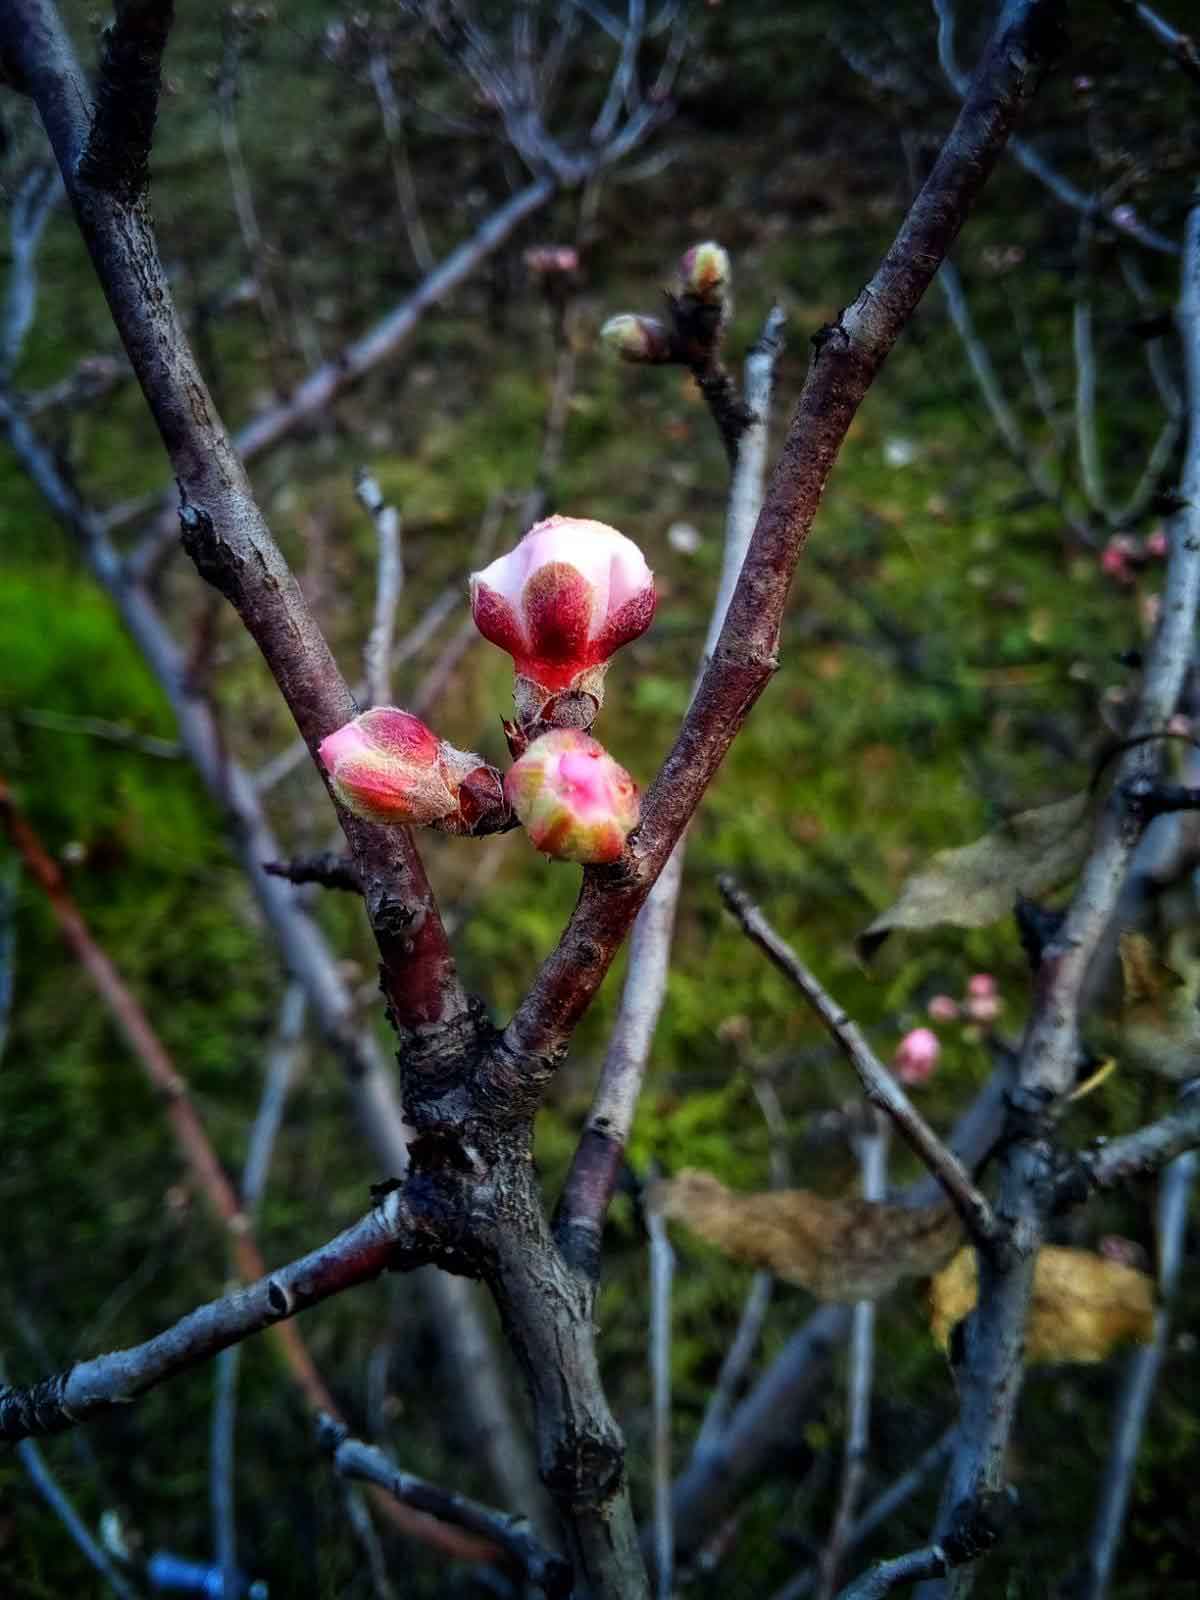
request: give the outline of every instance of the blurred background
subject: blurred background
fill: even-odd
[[[597,336],[615,312],[657,313],[683,250],[711,237],[731,252],[736,300],[725,352],[735,368],[776,300],[789,315],[772,421],[778,443],[817,332],[873,272],[957,107],[950,71],[973,66],[993,8],[965,6],[955,33],[924,4],[652,5],[636,67],[649,113],[630,148],[580,185],[553,181],[493,246],[486,228],[534,180],[495,95],[434,35],[428,8],[283,0],[272,6],[180,6],[151,165],[160,246],[216,402],[233,430],[260,423],[427,284],[429,271],[467,241],[471,269],[352,383],[248,451],[259,499],[349,679],[357,682],[374,603],[377,533],[354,488],[364,466],[401,517],[403,564],[393,694],[454,743],[502,763],[510,664],[470,629],[464,582],[543,510],[599,517],[639,541],[658,577],[656,625],[613,662],[603,737],[640,783],[652,778],[686,704],[720,565],[728,471],[719,438],[686,371],[618,363]],[[1021,1031],[1030,985],[1015,923],[895,936],[865,969],[853,941],[932,851],[974,840],[1006,815],[1083,791],[1132,691],[1163,575],[1158,538],[1179,464],[1179,361],[1170,321],[1200,126],[1200,86],[1127,7],[1094,0],[1074,8],[1063,54],[1024,127],[1032,162],[1007,158],[854,424],[796,579],[777,672],[692,828],[669,990],[629,1158],[634,1172],[702,1167],[737,1189],[765,1189],[779,1173],[833,1196],[857,1192],[858,1166],[845,1131],[856,1088],[817,1024],[723,910],[714,878],[733,870],[889,1058],[913,1027],[934,1027],[941,1051],[920,1105],[947,1129]],[[361,1214],[382,1171],[358,1132],[341,1070],[288,981],[225,813],[187,756],[167,697],[74,534],[56,518],[20,453],[0,444],[0,769],[102,945],[154,1022],[231,1173],[241,1173],[268,1066],[284,1048],[292,1069],[258,1223],[268,1261],[291,1259]],[[0,1353],[14,1381],[144,1337],[226,1284],[227,1245],[184,1172],[155,1095],[58,931],[44,896],[0,840],[0,986],[7,1000],[0,1079]],[[8,208],[5,388],[181,647],[188,695],[205,706],[288,853],[326,848],[333,818],[251,640],[160,530],[166,462],[26,102],[7,90],[0,105],[0,178]],[[349,1419],[414,1471],[497,1501],[469,1416],[458,1414],[455,1357],[402,1276],[326,1303],[302,1319],[313,1355]],[[234,1481],[240,1564],[278,1595],[365,1596],[379,1592],[306,1414],[262,1339],[241,1353]],[[42,1452],[90,1526],[114,1511],[132,1547],[211,1563],[210,1443],[215,1371],[204,1366]],[[1022,1496],[1018,1533],[977,1583],[980,1596],[1067,1594],[1090,1535],[1124,1356],[1031,1370],[1011,1472]],[[776,1446],[682,1557],[681,1594],[767,1599],[821,1550],[837,1492],[845,1400],[835,1379],[800,1397]],[[467,984],[503,1020],[554,942],[578,890],[576,869],[540,859],[519,832],[480,842],[421,837]],[[1193,1594],[1197,1483],[1196,1289],[1190,1252],[1110,1593],[1123,1599]],[[469,9],[505,69],[536,74],[547,128],[569,149],[586,148],[620,57],[620,8],[566,1]],[[956,1396],[917,1282],[881,1304],[867,1496],[894,1482],[952,1421]],[[648,1510],[647,1251],[639,1205],[622,1193],[608,1230],[599,1342],[640,1511]],[[673,1454],[683,1472],[753,1272],[682,1231],[673,1308]],[[33,1488],[22,1457],[0,1456],[0,1574],[13,1597],[107,1594]],[[537,1129],[545,1192],[555,1194],[586,1110],[622,979],[619,966],[586,1019]],[[366,923],[353,896],[294,890],[328,940],[359,1025],[389,1050]],[[1124,1065],[1072,1114],[1079,1143],[1165,1111],[1170,1088]],[[1154,1263],[1153,1190],[1102,1198],[1065,1224],[1063,1243],[1118,1238],[1144,1267]],[[396,1595],[485,1595],[483,1577],[383,1528]],[[804,1289],[776,1284],[749,1379],[767,1371],[814,1309]],[[937,1497],[935,1473],[854,1561],[923,1542]],[[1000,1006],[981,1020],[928,1005],[992,976]],[[64,5],[82,60],[94,64],[103,10]],[[1183,838],[1171,873],[1176,919],[1190,922],[1194,850]],[[892,1182],[916,1175],[894,1149]]]

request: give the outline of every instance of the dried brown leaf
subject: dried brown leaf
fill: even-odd
[[[1109,1014],[1093,1018],[1088,1041],[1120,1061],[1178,1082],[1200,1074],[1200,1010],[1196,1007],[1200,986],[1200,965],[1192,947],[1191,930],[1178,930],[1171,940],[1167,960],[1148,936],[1138,932],[1124,932],[1119,947],[1122,980],[1118,1017],[1110,1014],[1118,1008],[1111,1002],[1105,1009]]]
[[[1134,1268],[1088,1251],[1048,1246],[1040,1252],[1036,1265],[1031,1310],[1026,1335],[1026,1359],[1031,1363],[1092,1363],[1104,1360],[1117,1345],[1130,1342],[1146,1342],[1152,1337],[1155,1308],[1155,1280]],[[931,1327],[935,1340],[945,1350],[954,1326],[972,1310],[978,1297],[975,1251],[964,1247],[933,1281],[930,1288]]]
[[[905,1278],[929,1275],[943,1266],[963,1239],[961,1223],[948,1206],[913,1208],[856,1200],[836,1200],[805,1190],[780,1190],[742,1194],[729,1189],[710,1173],[689,1169],[652,1187],[650,1203],[735,1259],[766,1268],[824,1300],[848,1301],[879,1298]]]
[[[1073,877],[1082,865],[1090,842],[1093,796],[1088,792],[1021,813],[967,846],[942,851],[906,880],[895,903],[876,918],[857,940],[860,956],[868,960],[894,929],[923,929],[946,923],[962,927],[984,927],[1010,914],[1019,895],[1036,898]]]

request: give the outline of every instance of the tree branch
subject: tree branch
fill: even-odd
[[[866,1472],[874,1365],[875,1303],[869,1299],[858,1302],[853,1306],[848,1370],[847,1417],[841,1485],[829,1536],[818,1565],[817,1600],[831,1600],[844,1560]],[[874,1112],[869,1115],[870,1131],[858,1140],[863,1200],[883,1202],[886,1190],[886,1126]]]
[[[548,1073],[596,992],[629,928],[729,747],[774,670],[781,621],[794,568],[808,538],[830,473],[854,415],[956,236],[1034,87],[1051,42],[1058,0],[1009,0],[954,128],[878,271],[856,300],[822,333],[716,649],[668,758],[644,799],[641,823],[620,864],[586,870],[580,899],[562,938],[505,1031],[488,1072],[498,1084],[528,1076],[529,1062],[542,1060]]]
[[[957,1157],[943,1144],[906,1095],[899,1083],[872,1051],[864,1036],[790,947],[783,940],[732,877],[724,876],[718,881],[722,896],[744,931],[782,973],[794,983],[822,1021],[856,1073],[869,1102],[885,1113],[941,1186],[979,1248],[990,1249],[1000,1234],[990,1205]]]
[[[1116,4],[1121,11],[1141,23],[1190,77],[1200,84],[1200,51],[1195,38],[1176,29],[1149,6],[1137,0],[1116,0]]]
[[[372,1028],[361,1028],[355,1020],[355,1003],[327,939],[291,890],[264,870],[263,863],[282,854],[250,777],[227,754],[209,702],[193,693],[187,662],[144,587],[131,580],[99,522],[71,490],[50,455],[0,389],[0,423],[22,465],[68,533],[76,540],[91,571],[112,599],[123,622],[171,704],[186,751],[227,824],[230,839],[264,919],[278,943],[283,963],[302,985],[321,1031],[343,1068],[359,1122],[381,1172],[397,1177],[408,1169],[410,1130],[404,1119],[391,1072]],[[523,1433],[514,1414],[502,1369],[471,1282],[445,1273],[426,1271],[417,1275],[446,1364],[498,1489],[523,1509],[540,1508],[544,1499]]]
[[[1193,650],[1200,581],[1200,204],[1196,202],[1186,226],[1179,318],[1190,406],[1190,427],[1181,488],[1182,507],[1173,518],[1161,619],[1148,653],[1139,703],[1108,802],[1097,824],[1093,845],[1062,927],[1043,951],[1035,982],[1035,1003],[1022,1048],[1009,1139],[1002,1152],[999,1212],[1009,1220],[1009,1249],[980,1259],[978,1306],[964,1324],[964,1358],[960,1372],[961,1432],[943,1495],[938,1530],[946,1529],[956,1506],[982,1492],[997,1493],[1003,1484],[1007,1448],[1023,1377],[1023,1340],[1036,1262],[1055,1197],[1052,1133],[1054,1107],[1071,1089],[1078,1059],[1080,1011],[1087,975],[1117,907],[1124,881],[1143,829],[1125,795],[1128,784],[1157,774],[1165,725],[1176,707]],[[970,1593],[973,1572],[965,1566],[950,1581],[956,1600]]]
[[[263,862],[263,868],[267,873],[296,885],[317,884],[325,887],[358,894],[363,892],[362,880],[351,857],[343,853],[331,850],[291,858],[287,860]]]
[[[569,1262],[598,1282],[603,1226],[633,1122],[655,1030],[665,996],[676,907],[682,883],[685,844],[681,840],[652,889],[633,926],[628,974],[593,1102],[560,1197],[555,1223],[556,1236]],[[741,436],[728,502],[722,568],[705,642],[701,671],[716,646],[749,544],[762,499],[774,372],[782,346],[784,315],[774,307],[745,362],[746,401],[753,418]]]
[[[1084,1584],[1079,1591],[1080,1600],[1104,1600],[1111,1579],[1133,1483],[1139,1449],[1159,1372],[1166,1356],[1172,1304],[1178,1284],[1191,1195],[1199,1159],[1193,1149],[1175,1157],[1161,1177],[1158,1210],[1158,1303],[1151,1342],[1130,1353],[1117,1405],[1112,1448],[1094,1524]]]
[[[132,203],[125,191],[93,186],[80,169],[90,107],[87,88],[50,0],[15,0],[0,15],[0,43],[18,66],[43,119],[117,328],[146,396],[179,483],[182,540],[201,574],[232,602],[265,659],[315,759],[320,740],[354,717],[357,707],[297,584],[253,499],[243,466],[209,397],[175,308],[145,208]],[[336,808],[364,881],[364,898],[380,950],[384,988],[399,1027],[465,1022],[467,1006],[423,866],[407,831],[367,823]]]
[[[409,1205],[404,1191],[397,1188],[361,1220],[309,1254],[216,1301],[193,1310],[163,1332],[136,1346],[82,1361],[28,1388],[0,1387],[0,1439],[11,1441],[62,1431],[134,1400],[161,1382],[234,1344],[342,1291],[378,1277],[384,1270],[405,1270],[437,1255],[437,1244]]]
[[[1062,1210],[1080,1203],[1092,1193],[1153,1175],[1182,1155],[1200,1146],[1200,1079],[1192,1079],[1181,1096],[1181,1107],[1166,1117],[1124,1136],[1111,1139],[1081,1154],[1059,1177],[1055,1186],[1055,1210]]]
[[[381,1449],[349,1437],[345,1428],[328,1417],[321,1420],[319,1431],[321,1446],[330,1454],[335,1471],[341,1476],[370,1483],[392,1495],[397,1501],[462,1529],[480,1541],[485,1551],[497,1546],[530,1586],[551,1600],[566,1600],[572,1590],[572,1575],[568,1563],[539,1544],[525,1519],[510,1517],[452,1491],[445,1490],[395,1466]]]
[[[105,32],[91,125],[78,159],[78,180],[89,188],[113,193],[129,204],[139,199],[147,187],[149,158],[158,108],[162,58],[174,16],[173,0],[116,0],[114,21]]]
[[[850,1326],[849,1307],[825,1304],[795,1332],[734,1413],[714,1447],[702,1455],[696,1451],[675,1485],[676,1543],[681,1555],[695,1550],[747,1492],[777,1455],[793,1450],[804,1422],[827,1396],[831,1360],[845,1342]],[[967,1168],[975,1166],[991,1150],[1001,1132],[1012,1079],[1007,1061],[991,1077],[958,1122],[949,1142]],[[928,1175],[904,1190],[904,1204],[929,1205],[942,1192],[934,1179]]]
[[[1080,189],[1048,162],[1034,146],[1019,137],[1010,142],[1010,153],[1025,170],[1035,177],[1063,204],[1087,217],[1101,220],[1112,229],[1157,252],[1174,255],[1180,254],[1176,242],[1121,210],[1105,206],[1093,196]],[[932,0],[938,23],[937,45],[939,60],[946,78],[958,95],[963,96],[968,90],[968,80],[955,61],[954,38],[955,17],[951,0]]]

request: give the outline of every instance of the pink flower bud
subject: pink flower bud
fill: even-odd
[[[935,1033],[927,1027],[918,1027],[907,1033],[900,1042],[893,1059],[893,1067],[900,1081],[908,1085],[918,1085],[925,1082],[934,1072],[940,1055],[941,1045]]]
[[[622,645],[639,636],[651,623],[656,601],[653,577],[637,545],[613,528],[589,519],[553,516],[532,528],[515,549],[471,577],[471,602],[475,622],[483,636],[512,655],[518,676],[515,697],[520,722],[527,727],[535,723],[555,697],[567,703],[561,721],[568,725],[589,727],[603,699],[603,679],[609,657]]]
[[[731,281],[731,265],[729,255],[722,246],[714,241],[706,241],[690,248],[681,259],[679,266],[679,276],[684,291],[707,303],[716,303],[728,292]]]
[[[992,998],[998,996],[998,985],[994,976],[987,973],[979,973],[974,975],[968,980],[966,992],[970,998]]]
[[[1165,559],[1169,552],[1169,540],[1165,528],[1158,526],[1147,537],[1145,543],[1145,552],[1147,557],[1155,559]]]
[[[971,1021],[985,1025],[992,1023],[997,1019],[1001,1009],[1001,1000],[995,996],[969,997],[965,1003],[964,1009],[967,1016]]]
[[[610,317],[600,329],[600,339],[623,360],[636,363],[662,364],[672,359],[672,342],[670,332],[660,320],[647,316],[625,313]]]
[[[460,751],[440,740],[417,716],[393,707],[373,707],[323,740],[318,752],[337,798],[354,814],[373,821],[405,825],[436,825],[451,833],[493,832],[508,816],[499,773],[476,755]]]
[[[958,1003],[951,997],[945,994],[939,994],[932,997],[928,1003],[927,1010],[929,1017],[936,1022],[947,1023],[957,1021],[960,1015]]]
[[[571,274],[579,269],[579,259],[577,250],[571,246],[533,246],[524,252],[524,262],[528,271],[535,277]]]
[[[1103,572],[1122,583],[1132,583],[1134,575],[1130,568],[1129,562],[1141,555],[1137,541],[1126,535],[1116,535],[1108,541],[1101,555],[1100,565]]]
[[[629,774],[610,757],[599,742],[576,729],[558,729],[540,736],[510,769],[505,780],[505,795],[535,846],[551,858],[586,863],[612,862],[620,856],[627,836],[639,819],[638,791]]]

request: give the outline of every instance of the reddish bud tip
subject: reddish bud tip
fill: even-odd
[[[476,625],[486,638],[513,656],[518,675],[538,688],[542,697],[584,688],[600,703],[602,668],[616,649],[644,632],[653,617],[656,600],[653,577],[638,546],[615,529],[590,519],[554,516],[533,527],[516,548],[471,577],[471,605]]]

